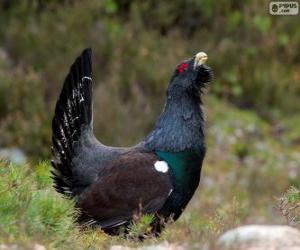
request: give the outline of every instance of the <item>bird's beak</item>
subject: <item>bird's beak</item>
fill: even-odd
[[[200,52],[195,55],[194,64],[194,69],[196,69],[196,67],[203,65],[207,61],[208,57],[206,53],[204,52]]]

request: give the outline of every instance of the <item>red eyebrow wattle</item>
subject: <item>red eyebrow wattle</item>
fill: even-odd
[[[178,69],[179,73],[183,73],[183,72],[188,66],[188,64],[186,63],[182,63],[182,64],[178,66]]]

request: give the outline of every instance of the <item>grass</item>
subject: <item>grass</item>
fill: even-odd
[[[54,246],[59,245],[67,241],[75,229],[72,217],[77,213],[73,208],[73,203],[63,199],[52,190],[51,185],[51,180],[49,177],[49,166],[46,162],[35,165],[36,171],[32,171],[28,165],[20,166],[3,162],[0,163],[4,165],[1,169],[1,180],[0,209],[1,219],[0,228],[0,242],[18,242],[23,245],[30,244],[32,240],[44,243],[46,238]]]
[[[299,202],[299,190],[295,188],[289,189],[290,185],[299,186],[300,174],[297,165],[300,150],[299,135],[292,125],[296,117],[285,118],[273,124],[268,123],[251,111],[242,111],[234,108],[230,105],[213,98],[206,99],[208,153],[204,163],[200,187],[186,210],[178,221],[168,226],[160,238],[149,238],[143,243],[125,239],[121,237],[111,237],[106,235],[99,230],[80,230],[73,222],[76,215],[72,201],[64,199],[53,190],[51,179],[49,175],[50,165],[46,162],[21,166],[1,161],[0,176],[0,242],[21,245],[29,248],[35,243],[43,244],[50,249],[106,249],[115,244],[133,246],[157,244],[166,240],[171,243],[185,244],[191,248],[197,249],[214,241],[220,234],[229,229],[240,225],[256,223],[279,224],[296,224],[291,222],[292,214],[295,222],[299,219],[298,210],[293,209]],[[144,217],[140,224],[133,224],[131,231],[132,236],[148,230],[148,226],[151,217]],[[285,190],[289,191],[284,195]]]
[[[296,227],[300,228],[300,190],[292,185],[283,196],[278,199],[278,208],[283,216],[286,218],[286,223],[292,226],[296,226]]]

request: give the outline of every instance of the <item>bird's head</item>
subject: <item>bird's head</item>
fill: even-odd
[[[193,57],[189,59],[184,61],[176,67],[175,71],[173,75],[168,89],[168,93],[174,96],[187,95],[199,97],[199,95],[208,83],[211,82],[213,77],[212,70],[205,64],[208,58],[207,54],[203,52],[199,52]]]

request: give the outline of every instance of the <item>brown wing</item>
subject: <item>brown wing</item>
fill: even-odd
[[[156,170],[154,165],[158,158],[154,153],[136,152],[131,152],[123,155],[106,167],[89,189],[81,195],[77,205],[83,213],[85,220],[88,218],[98,222],[102,228],[111,228],[130,221],[136,213],[148,214],[157,212],[164,204],[169,195],[172,190],[172,185],[169,170],[164,173]]]

